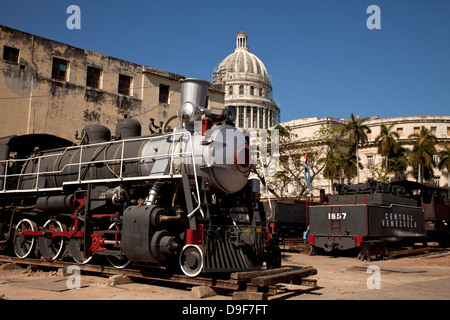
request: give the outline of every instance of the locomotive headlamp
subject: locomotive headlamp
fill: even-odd
[[[224,115],[227,121],[234,122],[236,119],[236,109],[234,107],[230,106],[224,110]]]
[[[178,112],[178,117],[182,119],[180,120],[183,122],[192,122],[200,120],[201,114],[201,110],[192,103],[190,102],[185,102],[180,108]]]

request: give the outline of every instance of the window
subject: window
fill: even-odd
[[[240,86],[239,87],[239,94],[242,95],[244,94],[244,86],[242,85]]]
[[[256,128],[257,128],[258,111],[258,108],[257,107],[253,107],[253,126],[251,127]]]
[[[434,185],[435,184],[437,184],[435,185],[440,186],[440,177],[437,177],[433,178]]]
[[[431,127],[431,132],[435,137],[437,132],[437,127]]]
[[[374,164],[374,159],[373,155],[369,155],[371,156],[367,156],[367,160],[368,166],[372,167]]]
[[[265,128],[262,126],[264,125],[263,110],[265,109],[261,108],[259,110],[259,128],[261,129]]]
[[[101,82],[102,70],[97,68],[88,66],[87,69],[86,86],[90,87],[95,88],[101,89]]]
[[[268,127],[268,110],[266,109],[264,113],[265,126],[266,130]]]
[[[229,95],[232,95],[233,93],[233,86],[229,86],[229,90],[228,91]]]
[[[119,94],[128,95],[132,95],[131,88],[132,90],[132,77],[127,76],[125,75],[119,74],[118,92]]]
[[[4,46],[3,55],[3,59],[10,62],[18,63],[19,61],[19,49],[13,48],[8,46]]]
[[[403,128],[397,128],[397,133],[399,137],[402,137],[404,135],[403,130]]]
[[[414,134],[420,135],[420,127],[414,127]]]
[[[159,103],[163,103],[168,104],[169,102],[169,89],[170,87],[166,85],[162,84],[160,84],[159,97]]]
[[[247,128],[251,128],[251,107],[246,107],[246,111],[247,123]]]
[[[52,78],[58,80],[64,81],[68,81],[68,73],[69,61],[54,57],[53,59],[52,72]]]
[[[239,127],[242,128],[244,127],[244,107],[240,106],[242,107],[239,107],[239,120],[238,118]]]
[[[254,95],[254,86],[251,86],[250,89],[250,95]]]
[[[447,136],[450,136],[450,127],[447,127]]]
[[[439,155],[435,154],[433,156],[433,162],[436,164],[440,163],[439,162]]]

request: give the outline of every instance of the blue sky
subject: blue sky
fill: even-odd
[[[274,87],[273,98],[281,107],[281,121],[309,117],[324,117],[349,118],[351,113],[367,117],[377,115],[381,118],[426,115],[450,115],[450,0],[270,0],[247,0],[133,1],[97,1],[65,0],[54,1],[16,0],[3,3],[0,15],[0,24],[72,45],[140,64],[144,64],[189,77],[196,77],[211,81],[212,71],[226,56],[234,51],[235,37],[243,23],[251,52],[262,60],[272,77]],[[66,27],[67,7],[73,4],[81,8],[81,30],[70,30]],[[378,5],[381,11],[381,30],[369,30],[365,24],[370,15],[365,12],[370,5]]]

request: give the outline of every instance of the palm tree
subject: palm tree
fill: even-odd
[[[352,113],[350,117],[350,121],[345,127],[345,132],[348,133],[350,148],[355,151],[356,161],[356,167],[357,181],[359,184],[359,163],[358,150],[358,146],[367,142],[367,132],[370,131],[367,125],[363,124],[370,119],[366,118],[361,119],[360,115],[356,116]]]
[[[393,181],[400,180],[407,180],[407,174],[408,162],[407,155],[408,151],[405,147],[406,142],[397,142],[396,148],[394,152],[390,154],[389,163],[388,161],[389,172],[394,173]]]
[[[433,134],[431,130],[429,130],[424,126],[422,126],[419,134],[413,134],[408,137],[415,140],[411,143],[413,147],[411,151],[409,151],[409,160],[410,164],[413,168],[418,174],[417,179],[418,182],[423,182],[424,178],[426,180],[430,179],[433,175],[433,166],[435,165],[433,159],[433,155],[437,154],[436,147],[435,149],[437,139]]]
[[[440,170],[446,169],[447,171],[447,186],[450,187],[450,144],[445,144],[444,146],[443,144],[444,150],[440,151],[439,154],[440,162],[439,160],[438,166]]]
[[[380,134],[376,137],[375,142],[377,145],[379,154],[385,157],[385,170],[388,174],[388,163],[389,163],[388,159],[391,154],[397,153],[398,149],[398,145],[397,140],[399,137],[398,133],[394,131],[391,131],[393,127],[398,123],[396,121],[388,126],[383,122],[381,122],[380,129]]]
[[[329,152],[326,157],[323,161],[325,161],[325,166],[323,172],[323,177],[331,180],[331,187],[334,183],[334,179],[339,179],[340,181],[342,177],[341,173],[343,165],[342,162],[342,158],[341,153],[338,149],[333,152]]]

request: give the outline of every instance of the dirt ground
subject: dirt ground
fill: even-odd
[[[312,266],[318,270],[318,274],[310,278],[317,279],[318,288],[310,288],[303,286],[287,284],[278,285],[278,294],[268,298],[276,300],[392,300],[400,299],[405,300],[417,299],[421,300],[450,299],[450,252],[445,251],[419,256],[402,258],[391,260],[366,262],[351,257],[315,256],[294,252],[283,252],[283,266]],[[108,277],[82,273],[80,278],[79,289],[68,289],[68,275],[64,276],[55,271],[32,270],[28,269],[0,270],[0,300],[93,300],[97,299],[108,300],[199,300],[192,290],[192,285],[173,284],[165,282],[140,280],[132,283],[113,285]],[[201,300],[232,300],[232,291],[219,294]]]

